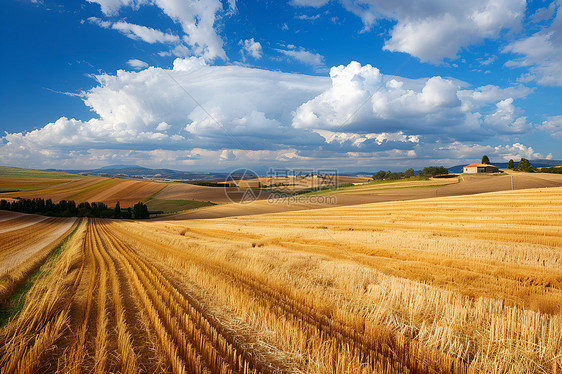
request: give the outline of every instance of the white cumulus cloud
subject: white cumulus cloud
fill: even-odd
[[[339,0],[344,8],[361,18],[364,25],[364,31],[370,30],[377,20],[386,19],[397,21],[395,25],[390,32],[390,38],[385,42],[384,49],[391,51],[404,52],[416,57],[425,62],[439,63],[445,58],[455,59],[461,48],[481,42],[486,39],[496,39],[503,30],[518,30],[525,12],[526,4],[524,0],[484,0],[462,1],[406,0]],[[328,1],[308,0],[293,0],[292,5],[318,7],[325,5]]]
[[[536,152],[532,147],[519,143],[515,143],[511,145],[499,146],[494,147],[494,153],[505,160],[511,159],[516,160],[523,158],[531,159],[544,159],[545,157],[542,153]]]
[[[104,21],[96,17],[91,17],[87,19],[92,23],[104,28],[110,28],[118,31],[130,38],[136,40],[141,40],[150,44],[157,43],[179,43],[181,39],[177,36],[172,34],[162,32],[162,31],[151,28],[122,21],[116,22]]]
[[[131,7],[134,9],[144,5],[154,5],[161,9],[169,18],[180,25],[184,33],[182,41],[187,44],[195,55],[200,56],[210,60],[217,58],[226,59],[226,55],[223,48],[223,41],[218,34],[215,28],[215,22],[219,16],[224,10],[220,0],[154,0],[150,1],[146,0],[87,0],[91,2],[100,4],[103,13],[108,16],[116,16],[122,7]],[[229,1],[229,14],[235,13],[236,9],[235,1]],[[137,35],[133,30],[131,35]],[[123,26],[127,32],[126,26]]]
[[[312,66],[316,70],[323,70],[325,67],[324,57],[322,55],[308,51],[301,47],[297,49],[290,48],[286,50],[284,49],[275,49],[279,52],[295,60],[305,64]]]
[[[176,165],[198,165],[202,168],[219,163],[288,163],[305,167],[310,162],[325,165],[368,165],[373,158],[389,161],[431,156],[437,144],[441,147],[435,159],[443,160],[458,154],[458,149],[481,139],[518,133],[529,126],[515,104],[514,97],[522,97],[527,91],[521,87],[503,88],[488,86],[466,90],[458,81],[437,77],[415,80],[394,76],[385,76],[377,68],[355,62],[332,68],[329,77],[292,74],[238,66],[210,66],[201,58],[176,58],[172,69],[144,67],[138,71],[119,70],[114,74],[97,74],[95,86],[81,94],[83,101],[97,116],[88,120],[62,117],[35,130],[21,133],[9,133],[0,138],[0,163],[32,167],[93,166],[113,162],[137,162],[144,165],[156,165],[160,162]],[[555,134],[559,134],[560,122],[558,117],[547,118],[540,129]],[[461,145],[448,148],[449,143]]]
[[[557,5],[556,16],[551,25],[537,32],[530,36],[522,38],[511,43],[504,48],[503,52],[510,53],[521,56],[514,59],[505,64],[508,66],[521,67],[529,68],[529,73],[522,76],[522,81],[528,81],[535,80],[539,85],[552,86],[562,86],[562,14],[560,2],[556,2]]]
[[[136,70],[141,70],[139,69],[147,68],[149,65],[145,62],[141,60],[137,59],[131,59],[127,61],[127,64]]]
[[[368,65],[362,66],[355,61],[346,66],[333,67],[330,71],[332,86],[327,90],[313,99],[301,105],[296,111],[293,120],[293,126],[297,128],[306,128],[336,130],[343,128],[356,132],[411,131],[426,133],[435,133],[446,127],[451,131],[457,131],[459,136],[464,132],[479,130],[478,123],[474,124],[470,117],[472,113],[465,113],[461,107],[461,102],[456,94],[459,88],[453,81],[438,77],[417,81],[413,81],[396,77],[385,77],[378,69]]]
[[[356,62],[352,62],[346,66],[333,67],[330,71],[331,87],[313,99],[298,107],[293,118],[293,127],[301,129],[319,129],[339,132],[343,130],[357,133],[392,132],[404,131],[409,134],[417,134],[458,139],[482,139],[489,136],[519,134],[529,130],[531,126],[521,114],[521,110],[514,105],[514,98],[523,97],[533,91],[523,86],[516,86],[503,89],[496,86],[485,86],[470,90],[462,88],[459,82],[437,76],[426,79],[411,80],[399,77],[385,76],[376,68],[369,65],[362,66]]]
[[[243,47],[241,51],[243,55],[247,54],[251,56],[256,60],[261,58],[263,54],[262,47],[260,43],[255,41],[254,38],[251,38],[240,42],[239,44]]]
[[[516,112],[516,108],[513,104],[513,98],[508,98],[501,101],[496,104],[496,110],[485,117],[484,121],[489,127],[494,129],[497,132],[501,134],[523,134],[530,130],[531,126],[524,116],[517,116]]]
[[[558,139],[562,139],[562,115],[557,116],[552,116],[547,118],[542,124],[537,126],[538,129],[547,133]]]
[[[475,88],[476,89],[465,89],[456,93],[461,100],[466,110],[475,110],[487,105],[501,101],[509,98],[516,99],[525,97],[532,93],[534,89],[519,84],[519,85],[504,88],[494,85],[487,85]]]

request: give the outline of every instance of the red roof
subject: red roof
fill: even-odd
[[[469,165],[464,166],[466,167],[495,167],[494,165],[486,164],[471,164]]]

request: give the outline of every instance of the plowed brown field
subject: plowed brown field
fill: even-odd
[[[52,199],[54,203],[64,200],[73,200],[77,203],[84,202],[103,202],[112,207],[119,201],[122,207],[131,206],[140,201],[145,201],[166,186],[166,184],[154,182],[100,177],[84,177],[76,180],[62,179],[51,180],[43,178],[36,178],[40,182],[37,186],[42,188],[34,189],[24,188],[24,190],[15,192],[0,193],[0,198],[18,197],[25,198],[37,198]],[[15,187],[22,187],[17,180],[6,184]]]

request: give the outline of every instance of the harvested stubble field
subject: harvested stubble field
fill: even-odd
[[[87,220],[82,223],[60,257],[30,291],[22,314],[0,332],[0,365],[2,373],[67,372],[286,373],[550,373],[562,371],[562,187],[383,203],[207,220],[143,222],[135,221]]]
[[[75,218],[53,218],[0,211],[0,305],[5,304],[11,295],[27,278],[34,271],[40,266],[54,248],[58,246],[61,242],[72,230],[76,220]]]

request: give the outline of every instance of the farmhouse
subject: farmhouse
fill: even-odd
[[[499,170],[496,166],[488,164],[469,164],[471,165],[464,166],[463,169],[463,173],[492,173],[499,172]]]

